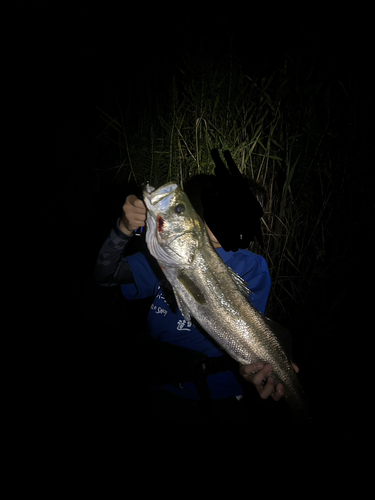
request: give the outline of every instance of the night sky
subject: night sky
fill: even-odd
[[[306,12],[251,5],[246,11],[223,9],[215,6],[206,14],[189,9],[189,4],[171,9],[159,6],[129,7],[128,3],[94,2],[13,2],[13,7],[4,13],[2,31],[4,56],[7,70],[5,76],[10,91],[5,94],[15,122],[11,130],[14,157],[23,164],[16,176],[26,180],[30,200],[27,217],[37,229],[30,244],[39,256],[37,272],[32,269],[33,282],[41,283],[45,293],[53,303],[47,308],[69,325],[69,333],[57,334],[58,342],[66,353],[78,353],[70,365],[98,366],[84,357],[88,350],[97,361],[101,348],[107,357],[118,340],[111,330],[123,318],[108,319],[110,333],[96,332],[94,337],[87,330],[87,301],[99,299],[87,284],[100,245],[114,221],[116,204],[108,193],[86,188],[92,166],[100,167],[106,155],[96,139],[101,126],[97,107],[113,114],[120,107],[133,113],[140,107],[150,89],[160,94],[186,51],[192,53],[202,42],[212,54],[218,54],[230,44],[248,73],[258,74],[271,70],[286,53],[293,56],[303,53],[315,63],[319,61],[320,71],[331,79],[339,79],[344,83],[356,80],[365,110],[373,105],[373,51],[369,42],[374,40],[366,11],[326,13],[306,8]],[[348,290],[362,298],[355,305],[363,308],[364,292],[372,266],[367,265],[368,230],[373,231],[373,220],[369,210],[374,204],[366,203],[364,211],[358,203],[357,239],[352,250],[361,254],[361,269],[349,268]],[[358,198],[372,196],[373,163],[371,150],[373,134],[369,131],[369,152],[361,151],[361,157],[370,164],[361,170],[357,184]],[[339,360],[335,356],[335,349],[331,345],[327,365],[337,370]],[[119,298],[101,298],[114,315]],[[365,113],[359,118],[371,126],[370,113]],[[74,326],[81,328],[79,336],[73,335]],[[72,319],[83,310],[83,319]],[[57,328],[53,318],[48,327]],[[324,384],[325,376],[321,373],[318,379]],[[331,377],[327,384],[338,385]],[[349,384],[349,392],[356,390]],[[109,209],[103,208],[108,200]]]

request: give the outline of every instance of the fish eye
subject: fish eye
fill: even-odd
[[[186,207],[182,204],[178,204],[175,209],[176,213],[180,215],[181,214],[184,212],[185,208]]]

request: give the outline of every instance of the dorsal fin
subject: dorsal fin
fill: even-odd
[[[247,298],[249,298],[249,294],[251,294],[252,293],[248,286],[248,285],[245,280],[244,280],[234,271],[229,266],[228,268],[229,272],[234,282],[241,293]]]

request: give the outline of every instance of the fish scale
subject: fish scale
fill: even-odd
[[[305,418],[309,416],[305,395],[295,371],[275,333],[280,327],[259,312],[248,299],[249,290],[243,280],[226,265],[212,246],[203,222],[190,203],[185,193],[175,183],[169,183],[156,190],[148,185],[144,192],[144,200],[148,211],[146,241],[151,254],[155,257],[172,287],[181,312],[187,320],[195,319],[217,344],[239,363],[244,365],[259,362],[272,365],[273,369],[270,375],[275,381],[283,384],[286,399],[296,417]]]

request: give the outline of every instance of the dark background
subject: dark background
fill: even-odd
[[[37,367],[39,385],[46,387],[56,370],[60,389],[81,403],[83,398],[95,412],[106,407],[115,413],[121,409],[120,399],[112,397],[119,389],[119,378],[132,376],[133,387],[127,389],[128,395],[138,391],[142,381],[133,378],[134,368],[143,362],[134,338],[124,338],[123,326],[127,321],[142,331],[144,327],[143,304],[126,305],[117,291],[99,290],[91,283],[92,268],[101,245],[120,213],[126,194],[126,186],[101,184],[97,170],[108,164],[107,151],[98,138],[103,127],[98,108],[112,116],[119,109],[137,119],[137,114],[152,93],[160,94],[186,52],[193,52],[200,44],[217,56],[230,45],[250,75],[258,75],[271,70],[287,54],[294,56],[303,53],[329,79],[342,81],[345,86],[355,83],[361,102],[361,114],[356,117],[361,126],[360,152],[351,144],[354,218],[344,222],[337,213],[337,223],[343,232],[350,225],[352,257],[336,277],[337,291],[347,290],[347,299],[341,304],[329,335],[325,338],[318,330],[313,352],[300,351],[305,382],[327,432],[341,436],[354,435],[367,420],[365,409],[368,399],[358,395],[367,387],[364,374],[365,353],[371,337],[367,317],[372,290],[372,267],[369,248],[373,231],[373,165],[372,152],[373,60],[369,14],[364,11],[329,13],[305,6],[306,12],[251,4],[247,11],[213,8],[199,13],[187,7],[135,7],[105,2],[83,2],[76,5],[62,2],[13,2],[13,7],[5,10],[2,31],[6,81],[5,102],[11,118],[7,121],[9,136],[7,170],[16,177],[13,205],[18,208],[13,226],[22,228],[22,281],[19,291],[22,309],[30,295],[38,297],[30,317],[36,332],[24,342],[42,354]],[[72,410],[64,404],[67,419],[71,418]],[[364,134],[368,134],[368,149],[363,148]]]

